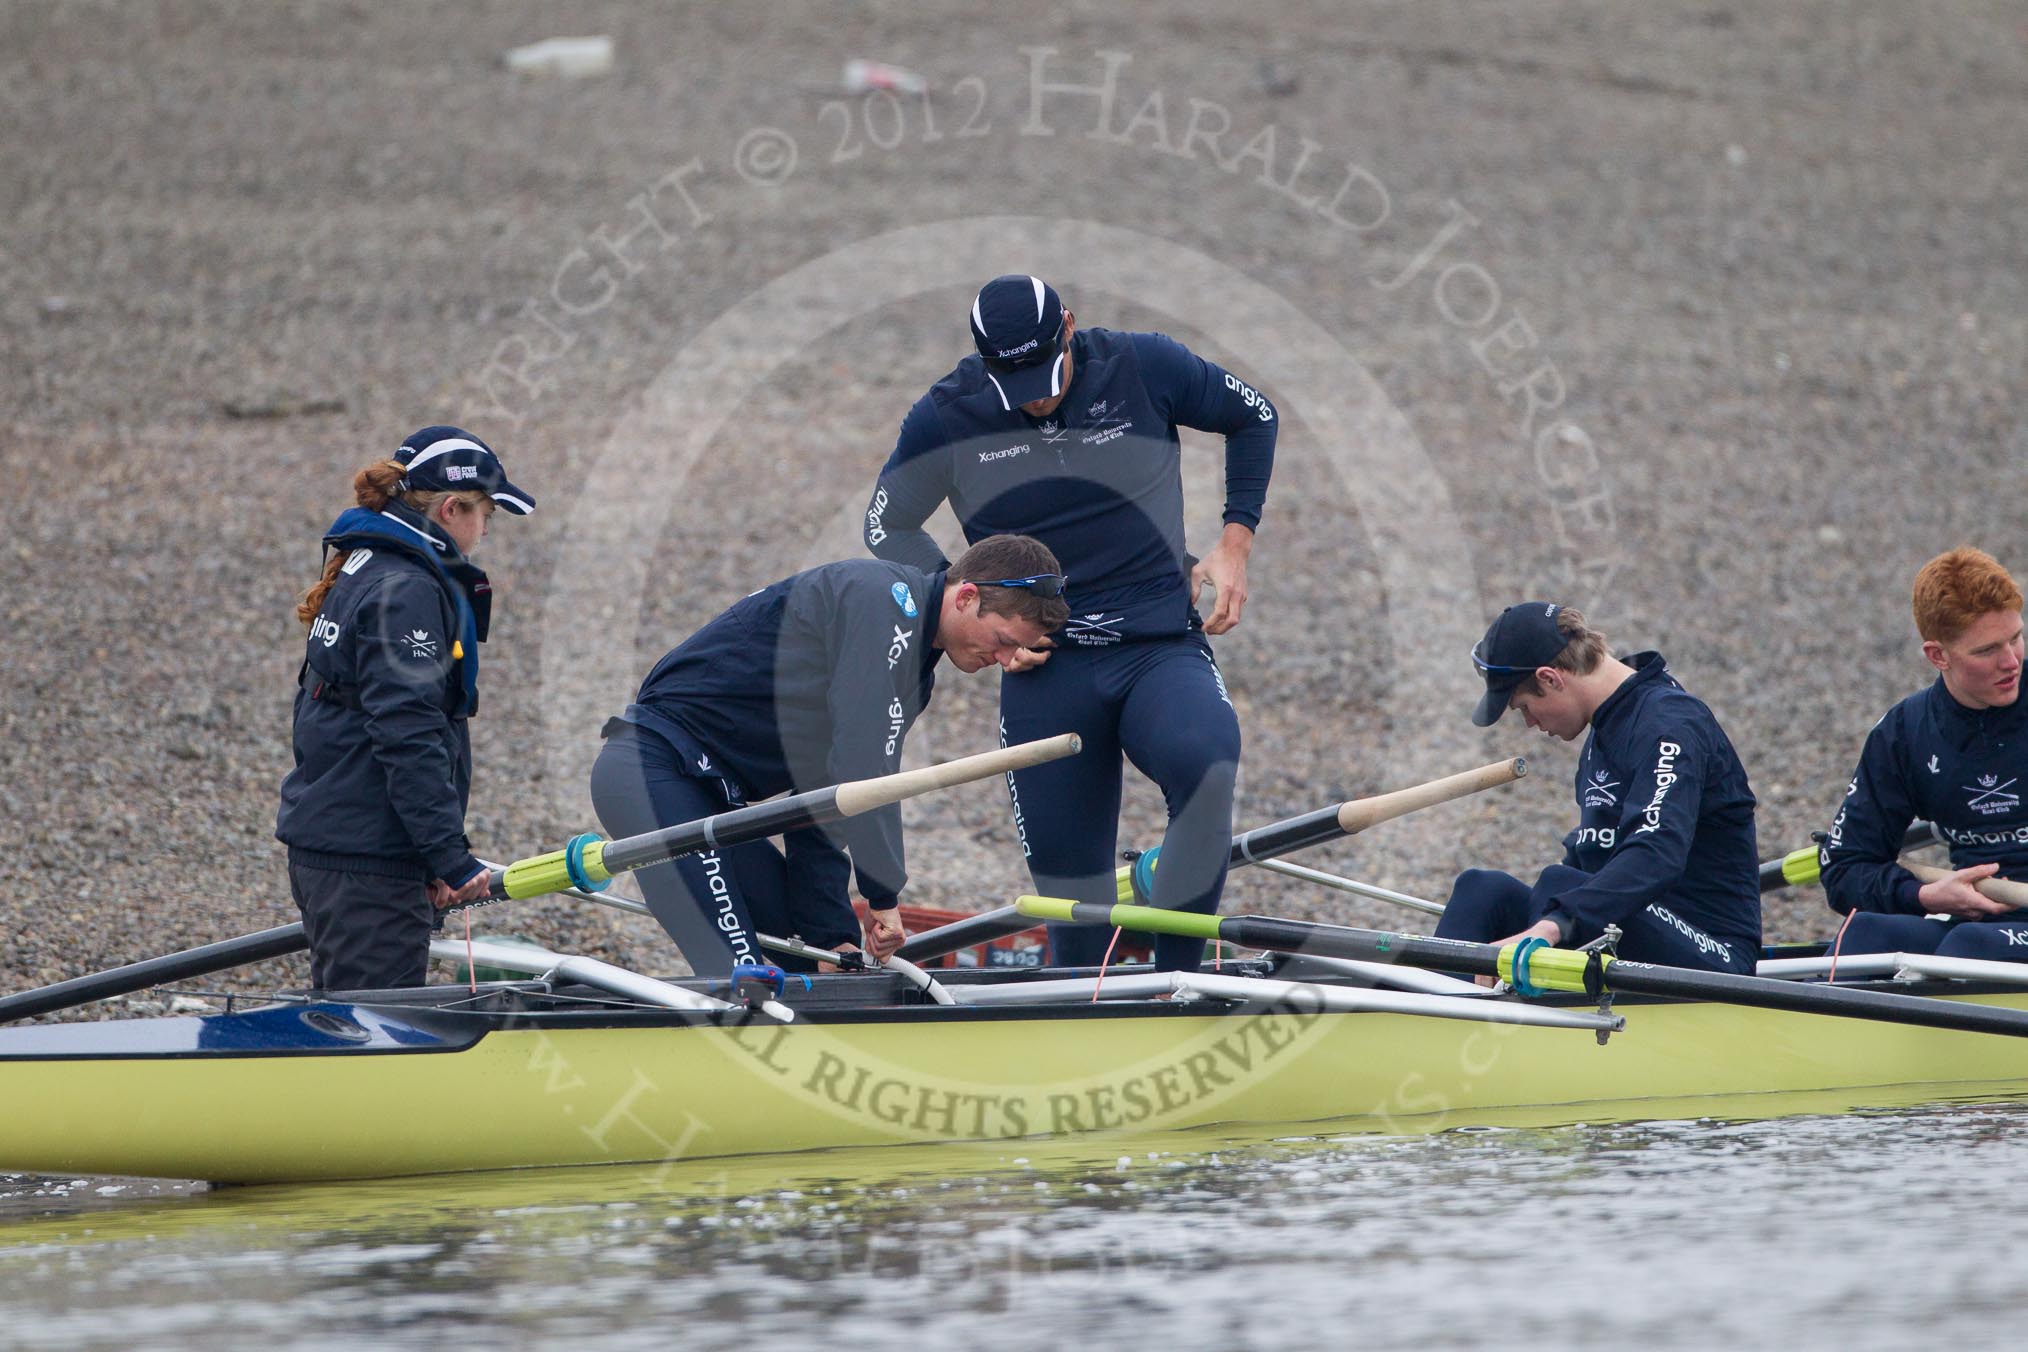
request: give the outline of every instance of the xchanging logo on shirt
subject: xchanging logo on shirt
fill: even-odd
[[[1676,759],[1681,753],[1680,745],[1670,741],[1663,741],[1658,744],[1658,754],[1655,777],[1656,788],[1650,803],[1642,810],[1643,824],[1635,830],[1637,834],[1651,833],[1660,829],[1662,806],[1669,791],[1678,778],[1675,769]]]
[[[907,652],[913,636],[913,629],[904,630],[900,625],[896,625],[887,655],[887,668],[892,671]]]
[[[891,593],[895,602],[905,616],[912,618],[919,613],[911,591],[904,583],[896,582],[892,584]]]

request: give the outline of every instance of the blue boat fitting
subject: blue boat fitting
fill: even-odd
[[[606,890],[610,885],[611,879],[593,880],[584,867],[584,852],[589,845],[603,843],[603,838],[596,833],[587,832],[572,838],[565,847],[565,863],[572,885],[583,891],[596,893]]]

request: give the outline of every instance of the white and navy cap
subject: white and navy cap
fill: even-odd
[[[392,457],[407,467],[403,490],[440,491],[484,490],[504,509],[518,515],[529,515],[535,510],[535,498],[509,481],[496,454],[481,439],[457,427],[440,425],[422,428],[408,437]]]
[[[991,280],[978,292],[970,311],[971,331],[988,376],[1006,409],[1063,394],[1063,308],[1056,292],[1037,277],[1012,273]]]

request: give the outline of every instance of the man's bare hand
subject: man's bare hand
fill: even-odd
[[[459,888],[454,888],[439,879],[432,879],[426,885],[426,893],[432,904],[440,910],[455,906],[465,905],[485,898],[490,894],[491,870],[483,868]]]
[[[859,946],[848,941],[837,945],[833,951],[843,954],[852,954],[863,962],[865,957]],[[817,965],[819,974],[830,974],[844,970],[840,965],[828,962],[819,961]]]
[[[1994,900],[1977,891],[1973,885],[1977,881],[1994,876],[2000,867],[1996,864],[1988,863],[1957,870],[1946,877],[1922,885],[1918,895],[1920,903],[1927,912],[1971,919],[1983,919],[2013,912],[2016,908],[2007,903]]]
[[[1552,945],[1561,944],[1564,932],[1558,922],[1545,918],[1536,922],[1527,928],[1505,938],[1493,941],[1493,947],[1503,948],[1531,938],[1540,938]],[[1480,975],[1473,978],[1477,985],[1489,987],[1495,984],[1495,978],[1487,975]]]
[[[1206,633],[1215,635],[1227,632],[1239,625],[1247,594],[1247,565],[1254,533],[1243,525],[1227,523],[1218,543],[1191,571],[1192,604],[1197,606],[1205,583],[1209,581],[1215,592],[1215,605],[1204,626]]]
[[[1031,670],[1043,664],[1049,659],[1052,649],[1048,647],[1016,649],[1012,657],[1002,664],[1004,672],[1017,673]]]
[[[882,963],[901,947],[907,936],[897,907],[883,909],[869,909],[864,934],[867,952],[875,963]]]

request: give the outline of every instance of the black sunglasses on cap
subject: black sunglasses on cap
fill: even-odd
[[[981,357],[988,370],[1003,374],[1040,365],[1055,359],[1062,347],[1063,325],[1060,320],[1058,330],[1047,342],[1039,343],[1035,349],[1012,358]]]
[[[1067,582],[1067,577],[1059,574],[1046,574],[1014,579],[985,580],[981,579],[964,579],[980,587],[995,587],[1028,589],[1044,599],[1062,596]]]
[[[1528,676],[1538,669],[1534,666],[1518,667],[1489,663],[1480,654],[1485,642],[1481,641],[1473,646],[1471,655],[1473,663],[1479,672],[1485,675],[1498,677],[1509,676]]]

